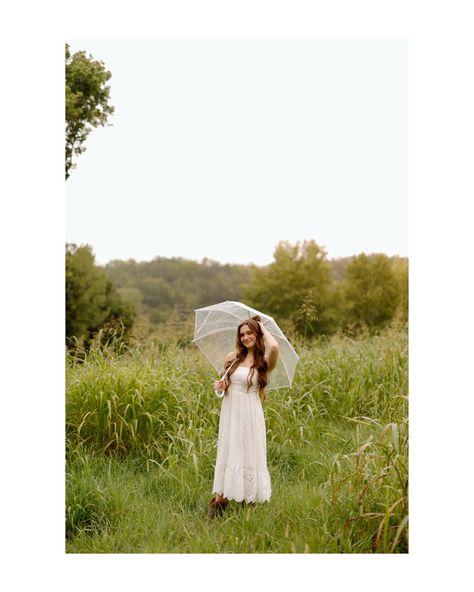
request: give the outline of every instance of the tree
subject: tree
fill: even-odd
[[[95,257],[89,245],[78,247],[74,244],[66,244],[66,335],[67,341],[72,337],[90,337],[106,325],[111,332],[119,325],[123,328],[125,333],[131,328],[135,314],[133,308],[128,303],[121,299],[105,272],[99,267],[95,265]]]
[[[70,170],[75,167],[72,161],[74,154],[79,155],[85,151],[84,143],[91,130],[99,125],[105,126],[108,118],[114,111],[114,107],[108,104],[110,87],[106,86],[106,82],[110,79],[111,73],[104,68],[104,63],[93,59],[92,56],[86,57],[84,50],[71,55],[68,43],[66,45],[66,149],[65,153],[66,159],[66,180],[70,175]]]
[[[253,307],[269,313],[279,319],[292,321],[297,330],[302,334],[309,335],[330,333],[335,330],[337,318],[333,309],[331,268],[326,260],[326,252],[312,240],[292,245],[285,241],[279,242],[274,252],[274,262],[264,268],[256,267],[252,281],[245,293],[246,298]]]
[[[381,328],[392,320],[400,299],[399,283],[392,269],[390,260],[385,254],[375,254],[368,256],[364,253],[354,257],[347,267],[346,272],[345,290],[346,310],[346,325],[360,326],[365,324],[371,330]]]

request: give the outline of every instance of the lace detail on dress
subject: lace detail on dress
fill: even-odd
[[[216,467],[213,492],[214,493],[224,494],[227,499],[232,499],[239,502],[244,500],[248,502],[261,502],[270,500],[271,494],[271,484],[268,470],[258,471],[253,467],[234,467],[222,465]]]

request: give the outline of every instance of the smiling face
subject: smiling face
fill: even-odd
[[[240,334],[240,340],[243,345],[248,349],[254,348],[257,339],[255,333],[253,333],[248,325],[245,324],[241,326],[239,336]]]

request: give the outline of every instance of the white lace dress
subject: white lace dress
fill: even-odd
[[[235,501],[262,502],[270,500],[271,494],[271,482],[266,459],[266,438],[264,414],[258,392],[257,371],[254,372],[251,388],[247,391],[247,380],[250,369],[239,366],[231,376],[228,391],[222,400],[213,491]]]

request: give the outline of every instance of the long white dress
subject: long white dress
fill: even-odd
[[[213,487],[213,492],[237,501],[262,502],[270,500],[271,494],[271,481],[267,467],[265,422],[262,405],[258,392],[257,371],[254,371],[251,388],[247,391],[247,381],[250,368],[239,366],[231,376],[228,390],[222,401],[220,417],[216,464]]]

